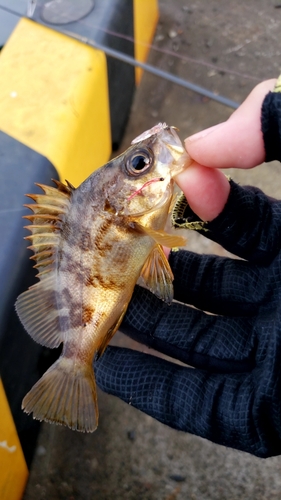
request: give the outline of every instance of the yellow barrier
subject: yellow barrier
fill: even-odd
[[[0,401],[1,415],[0,438],[0,496],[1,500],[17,500],[21,498],[23,493],[28,476],[28,471],[23,454],[17,433],[3,386],[1,379],[0,380]]]
[[[146,59],[149,51],[149,45],[152,41],[159,16],[158,11],[158,0],[134,0],[134,25],[135,47],[135,58],[143,63]],[[142,74],[143,70],[139,68],[136,68],[136,83],[139,84]]]
[[[0,96],[0,130],[4,132],[48,158],[57,170],[63,181],[66,177],[75,187],[80,183],[98,167],[107,162],[111,152],[111,142],[106,59],[104,53],[23,17],[18,24],[1,53],[0,60],[1,89]]]
[[[111,153],[111,131],[108,86],[107,64],[105,54],[63,34],[25,18],[21,18],[0,55],[0,131],[31,149],[51,162],[62,180],[68,179],[74,186],[78,185],[97,168],[107,162]],[[0,500],[19,500],[22,496],[28,475],[28,470],[3,386],[0,379],[0,404],[1,416],[0,439]],[[134,9],[135,58],[145,62],[158,18],[157,0],[132,0]],[[136,69],[136,82],[140,81],[141,71]],[[37,165],[36,160],[34,164],[35,171]]]

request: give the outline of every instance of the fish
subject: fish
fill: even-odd
[[[15,307],[22,324],[34,341],[49,348],[55,348],[62,344],[62,353],[25,396],[21,408],[36,419],[66,426],[73,430],[84,432],[92,432],[97,428],[99,415],[93,361],[103,354],[109,342],[121,324],[138,279],[158,297],[168,303],[173,301],[173,275],[162,246],[171,247],[185,246],[185,238],[165,232],[165,227],[173,198],[174,176],[183,170],[191,161],[180,140],[176,128],[160,123],[133,140],[131,146],[124,152],[95,171],[77,188],[66,182],[54,180],[55,187],[39,184],[42,193],[26,195],[34,202],[26,205],[33,213],[24,217],[32,223],[25,227],[32,233],[25,238],[32,244],[27,248],[32,249],[39,280],[17,298]]]

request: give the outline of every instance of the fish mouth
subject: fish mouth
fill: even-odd
[[[173,192],[173,187],[172,189],[171,181],[167,186],[167,187],[163,195],[159,201],[154,205],[150,208],[141,212],[139,212],[132,214],[135,217],[143,216],[144,215],[155,211],[164,206],[171,197]],[[143,186],[131,194],[127,200],[128,201],[129,201],[137,195],[141,194],[142,196],[142,189],[155,182],[163,182],[165,179],[162,177],[158,177],[160,178],[155,178],[150,180],[143,184]]]
[[[144,183],[140,188],[135,191],[128,197],[127,201],[129,201],[134,197],[137,195],[141,194],[141,195],[143,194],[142,191],[144,188],[155,182],[163,181],[166,180],[162,177],[158,177],[160,178],[154,178]]]

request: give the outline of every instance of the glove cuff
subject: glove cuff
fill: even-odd
[[[265,161],[268,162],[275,160],[281,161],[281,76],[279,76],[274,91],[267,94],[262,105],[261,118],[261,122],[264,142],[266,155]]]

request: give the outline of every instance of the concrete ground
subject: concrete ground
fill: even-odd
[[[100,422],[98,430],[93,435],[85,435],[48,424],[43,424],[24,500],[133,500],[137,499],[152,500],[250,500],[281,499],[281,457],[262,460],[243,453],[210,443],[203,439],[170,429],[115,398],[99,392]],[[230,2],[215,0],[159,0],[160,17],[154,43],[157,50],[151,50],[149,62],[159,67],[239,102],[244,99],[256,83],[264,79],[278,76],[281,62],[280,28],[281,24],[281,4],[276,0],[254,0]],[[233,110],[145,73],[137,91],[122,148],[125,149],[133,138],[159,121],[164,121],[178,127],[182,138],[228,118]],[[230,173],[237,182],[256,185],[272,196],[280,197],[281,188],[280,164],[272,163],[250,171],[234,171]],[[200,252],[224,253],[223,249],[193,233],[188,235],[188,248]],[[113,341],[120,345],[134,346],[133,342],[118,333]]]

